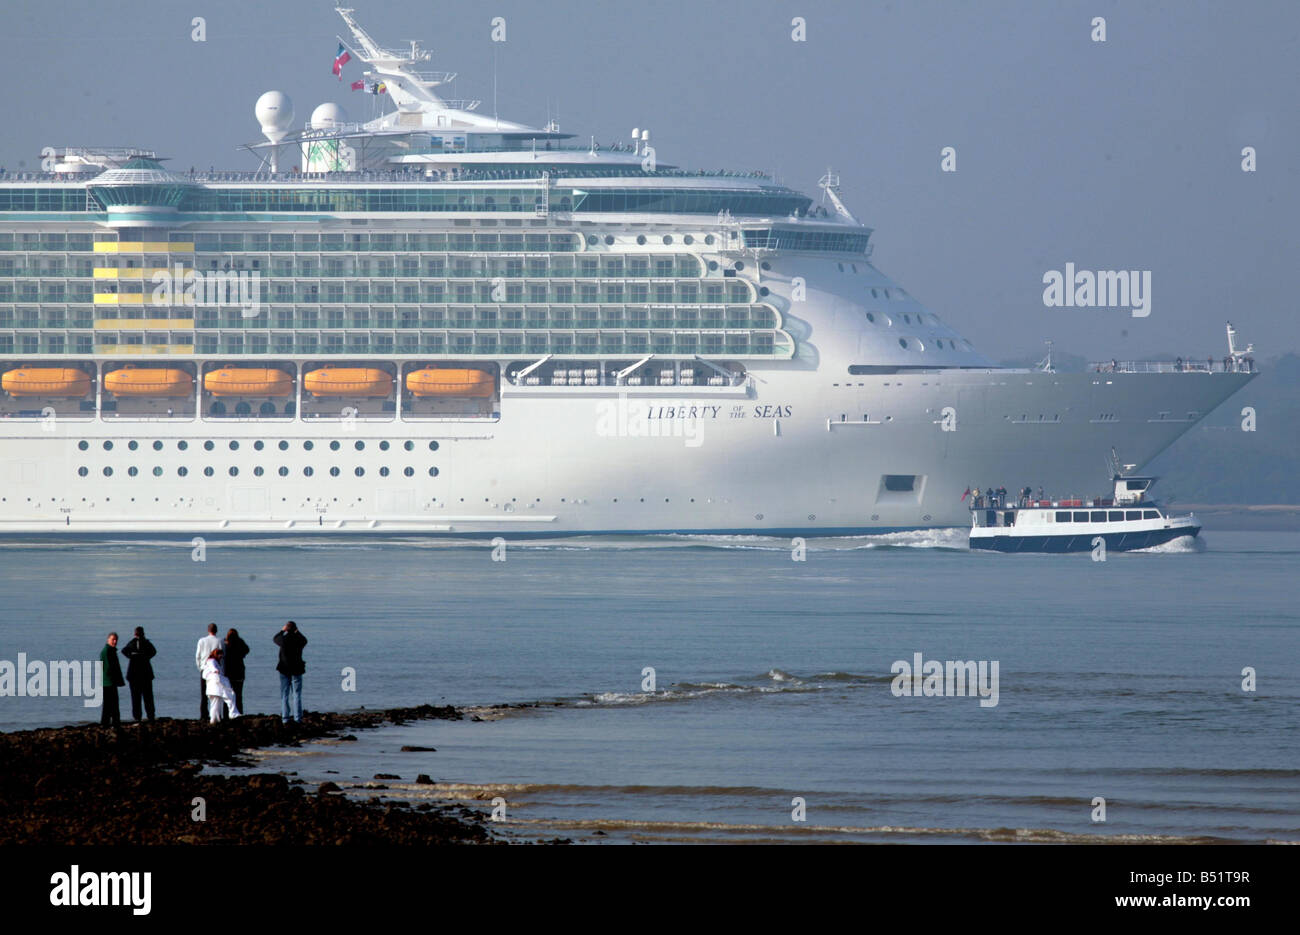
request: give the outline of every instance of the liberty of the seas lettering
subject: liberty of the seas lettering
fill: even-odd
[[[720,405],[682,405],[680,406],[668,406],[648,407],[647,418],[651,420],[686,419],[716,419],[721,409]]]
[[[764,419],[790,417],[792,413],[792,405],[755,405],[754,412],[756,418]]]

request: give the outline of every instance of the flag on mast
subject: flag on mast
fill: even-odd
[[[360,90],[364,90],[365,84],[364,80],[359,80],[352,82],[350,86],[352,91]]]
[[[342,80],[342,68],[351,58],[350,54],[345,47],[340,41],[334,62],[332,72]]]

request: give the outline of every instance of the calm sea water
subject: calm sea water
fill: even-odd
[[[968,552],[964,530],[810,542],[806,562],[793,562],[787,539],[650,537],[511,546],[500,563],[485,544],[416,541],[355,544],[209,543],[205,563],[193,562],[189,543],[0,546],[0,659],[94,659],[108,630],[144,626],[158,648],[156,694],[162,716],[198,716],[193,649],[208,620],[237,629],[252,646],[245,704],[250,711],[279,711],[273,634],[292,617],[309,638],[305,699],[308,709],[374,708],[430,702],[482,707],[480,721],[421,723],[360,733],[357,741],[260,754],[260,767],[350,786],[383,771],[403,777],[383,791],[349,790],[349,794],[505,803],[504,832],[590,841],[1066,841],[1094,838],[1259,841],[1300,839],[1300,738],[1295,728],[1300,689],[1299,533],[1205,532],[1200,550],[1173,547],[1094,562],[1087,556],[1003,556]],[[890,666],[917,653],[926,659],[998,662],[999,704],[984,708],[976,697],[895,697]],[[0,698],[0,730],[98,719],[75,698]],[[1256,669],[1257,691],[1242,691],[1243,668]],[[1095,796],[1106,799],[1106,822],[1092,821]],[[401,745],[434,746],[437,753],[401,753]],[[344,691],[344,668],[355,669],[355,691]],[[645,669],[654,668],[655,691],[643,691]],[[533,702],[540,707],[493,709],[489,705]],[[417,773],[433,776],[436,786],[414,786]],[[798,798],[807,820],[794,821]]]

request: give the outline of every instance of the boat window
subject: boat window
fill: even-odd
[[[1145,510],[1143,518],[1146,519],[1159,519],[1161,514],[1156,510]]]
[[[1073,522],[1089,522],[1089,516],[1087,512],[1074,512],[1073,517]]]
[[[1091,515],[1091,522],[1107,522],[1107,515],[1106,511],[1093,511]]]
[[[1055,521],[1059,523],[1066,523],[1071,522],[1071,513],[1067,511],[1060,511],[1055,513]]]
[[[1109,521],[1124,521],[1124,511],[1109,511]]]
[[[913,491],[915,488],[915,481],[916,475],[884,475],[884,489],[888,491]]]
[[[1142,519],[1142,511],[1138,510],[1132,510],[1126,512],[1125,516],[1126,520],[1138,520]]]

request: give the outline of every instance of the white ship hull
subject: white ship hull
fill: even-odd
[[[514,386],[503,379],[498,412],[487,417],[414,421],[389,415],[381,419],[11,418],[0,419],[0,456],[5,482],[0,504],[0,536],[227,536],[349,534],[538,537],[607,533],[726,533],[840,535],[968,524],[966,487],[1046,485],[1059,492],[1090,496],[1107,451],[1143,465],[1252,377],[1244,373],[1062,373],[972,368],[852,375],[864,307],[852,299],[861,288],[814,288],[784,324],[804,333],[794,360],[752,364],[739,386]],[[766,275],[778,302],[786,285],[778,269]]]

